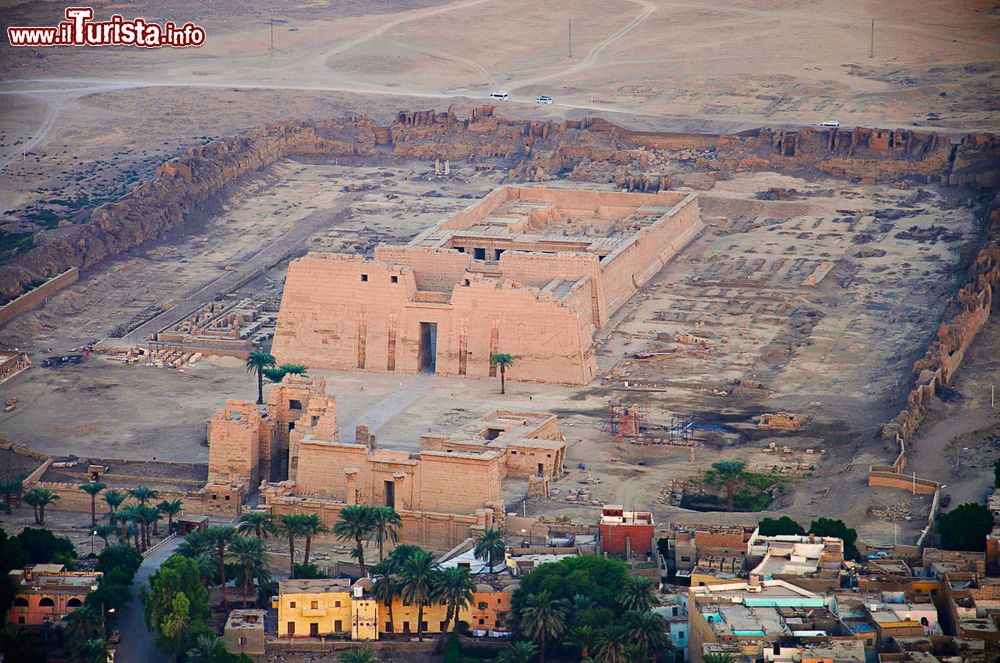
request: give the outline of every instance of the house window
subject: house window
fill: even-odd
[[[18,624],[25,624],[25,617],[23,616],[19,616],[18,619]]]
[[[294,636],[295,632],[295,623],[296,622],[291,621],[287,622],[287,634],[290,636]]]
[[[293,609],[296,608],[296,603],[295,601],[291,601],[289,604],[289,608]]]
[[[478,608],[481,610],[486,609],[487,607],[487,603],[485,602],[479,602],[478,604]]]
[[[230,495],[226,495],[225,497],[225,501],[230,501],[231,497]]]
[[[318,601],[314,600],[313,599],[310,606],[312,610],[318,609]]]
[[[366,274],[361,274],[361,281],[363,282],[367,282],[368,280],[368,275]]]
[[[444,619],[439,622],[439,630],[443,632],[446,630],[447,623]]]
[[[342,620],[335,620],[334,625],[334,630],[337,632],[341,632],[343,631],[343,627]]]
[[[293,399],[289,399],[289,408],[292,410],[302,410],[302,405],[301,400]]]
[[[319,624],[314,622],[315,623],[310,623],[310,637],[319,637]]]
[[[486,624],[485,623],[485,619],[484,618],[480,618],[479,620],[479,624],[482,625]]]
[[[394,283],[398,283],[398,276],[394,275],[393,274],[390,278],[391,283],[396,284]]]
[[[517,455],[517,451],[515,450],[511,450],[511,454],[513,455]]]
[[[43,597],[39,602],[39,607],[54,607],[55,604],[52,598],[47,597]]]
[[[421,628],[423,631],[427,631],[428,629],[428,624],[425,620],[424,622],[421,622]]]
[[[384,631],[388,633],[392,633],[393,631],[393,626],[392,622],[386,622],[385,625]]]

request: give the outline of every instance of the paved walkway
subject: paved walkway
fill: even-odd
[[[175,537],[146,558],[136,574],[130,589],[131,599],[119,616],[118,627],[122,635],[121,641],[116,648],[116,660],[120,663],[170,663],[171,659],[157,649],[153,636],[146,628],[142,605],[139,595],[139,587],[144,586],[148,587],[148,580],[165,560],[171,556],[182,541],[184,537]]]
[[[432,373],[420,373],[413,375],[400,375],[401,385],[363,413],[359,418],[344,425],[340,430],[340,441],[354,441],[357,425],[367,425],[371,433],[376,433],[415,402],[422,392],[427,389],[434,377]]]

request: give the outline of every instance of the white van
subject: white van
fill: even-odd
[[[494,92],[490,94],[490,98],[496,100],[504,101],[508,100],[509,96],[508,92]]]
[[[840,126],[839,121],[829,120],[821,122],[819,126],[823,127],[834,128],[839,128]]]

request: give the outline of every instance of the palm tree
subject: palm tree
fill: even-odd
[[[424,608],[434,596],[434,585],[437,566],[432,554],[424,551],[415,554],[404,562],[400,575],[401,586],[401,595],[403,600],[418,605],[418,618],[417,629],[418,641],[422,641]]]
[[[89,494],[91,499],[91,505],[92,527],[96,527],[96,496],[108,486],[106,484],[98,481],[93,481],[79,486],[81,490]]]
[[[143,519],[143,524],[146,529],[146,543],[147,547],[152,545],[151,536],[158,536],[158,522],[162,519],[162,515],[159,509],[154,506],[143,505],[139,509]]]
[[[16,661],[43,661],[37,650],[36,646],[23,627],[8,624],[0,628],[0,651],[5,653],[5,660]]]
[[[727,500],[727,510],[733,512],[734,483],[743,471],[746,465],[744,461],[721,461],[713,463],[712,467],[716,472],[720,478],[726,482]]]
[[[379,562],[384,561],[384,544],[390,541],[394,543],[398,542],[402,522],[398,513],[392,507],[376,507],[370,510],[372,532],[371,539],[376,545],[379,555]]]
[[[459,615],[462,610],[471,604],[476,586],[472,579],[470,569],[463,567],[451,567],[440,571],[435,576],[434,599],[446,602],[447,606],[446,618],[439,642],[439,646],[443,648],[446,634],[449,630],[453,619],[456,626],[459,620]]]
[[[145,505],[149,502],[157,498],[159,494],[158,491],[151,489],[148,485],[142,484],[135,488],[128,490],[128,495],[137,501],[141,505]]]
[[[217,525],[209,527],[206,531],[206,539],[212,543],[214,548],[219,567],[219,574],[222,593],[221,600],[221,606],[224,613],[227,607],[226,594],[226,587],[225,562],[227,547],[235,539],[236,529],[230,526]]]
[[[109,655],[107,642],[102,638],[85,640],[77,647],[72,660],[81,663],[106,663],[109,659]]]
[[[499,368],[499,372],[501,384],[501,395],[505,394],[505,373],[507,368],[513,366],[514,362],[514,358],[512,355],[504,353],[492,354],[490,358],[491,363]]]
[[[731,654],[726,652],[709,652],[703,654],[703,663],[734,663],[734,660]]]
[[[109,507],[109,518],[112,526],[116,526],[116,518],[114,514],[119,508],[126,498],[126,494],[118,490],[111,489],[104,492],[103,498]]]
[[[213,633],[199,635],[196,640],[194,646],[190,648],[186,654],[186,661],[189,663],[211,663],[219,657],[226,651],[224,645],[218,636]]]
[[[67,633],[72,641],[81,642],[103,636],[104,621],[99,609],[89,604],[85,604],[64,617]]]
[[[144,535],[144,529],[139,527],[143,517],[141,511],[141,505],[137,504],[131,504],[123,507],[115,513],[115,518],[119,520],[122,527],[123,537],[130,523],[135,527],[135,548],[141,552],[144,551],[145,536]]]
[[[110,511],[108,515],[111,522],[115,524],[111,526],[118,530],[119,539],[121,543],[127,543],[127,535],[128,517],[129,515],[125,508],[117,510]]]
[[[581,663],[587,663],[590,659],[590,651],[595,648],[598,637],[598,633],[594,628],[585,625],[574,628],[568,632],[564,643],[567,647],[580,650]]]
[[[20,496],[22,489],[22,480],[16,478],[0,479],[0,492],[4,497],[5,514],[12,514],[11,505],[13,497]]]
[[[182,510],[183,506],[181,499],[176,499],[172,500],[163,500],[155,507],[163,514],[167,516],[168,522],[168,536],[172,531],[173,518]]]
[[[94,529],[94,533],[101,538],[104,544],[107,548],[109,536],[117,532],[117,527],[106,524],[99,524]]]
[[[607,627],[601,630],[598,636],[596,646],[596,652],[601,663],[624,663],[628,660],[625,655],[626,643],[624,629],[619,625],[615,624]]]
[[[299,364],[283,364],[278,368],[286,374],[292,374],[302,376],[307,376],[308,369],[305,365]]]
[[[504,557],[506,549],[503,532],[500,530],[488,528],[475,540],[474,555],[476,559],[487,560],[489,567],[489,573],[495,572],[495,559]]]
[[[247,607],[247,597],[249,593],[252,578],[266,568],[268,561],[268,556],[261,539],[251,536],[236,536],[229,545],[229,556],[241,566],[243,571],[242,586],[242,591],[244,599],[244,607]]]
[[[498,659],[502,663],[528,663],[538,654],[538,648],[533,642],[527,641],[518,641],[511,643],[510,647],[502,652]]]
[[[239,532],[243,534],[253,532],[256,538],[263,540],[270,533],[274,532],[274,527],[269,513],[265,511],[254,510],[246,512],[240,515],[239,522],[237,527]]]
[[[247,374],[256,372],[258,385],[258,395],[257,404],[263,404],[263,369],[270,367],[274,367],[276,363],[275,357],[269,353],[259,350],[253,350],[248,355],[246,362]]]
[[[374,653],[368,649],[353,648],[342,652],[338,657],[339,663],[376,663],[378,660]]]
[[[522,631],[539,644],[539,663],[544,663],[547,642],[551,639],[559,638],[566,631],[566,618],[569,608],[568,602],[562,599],[554,598],[549,591],[543,590],[528,597],[522,612]]]
[[[198,569],[200,583],[207,588],[209,584],[215,581],[218,568],[213,554],[209,553],[202,553],[192,557]]]
[[[306,514],[302,520],[303,535],[305,538],[303,565],[308,565],[310,556],[312,538],[330,531],[321,521],[318,514]],[[363,560],[362,558],[362,574],[364,574]]]
[[[26,492],[23,496],[23,501],[33,507],[34,513],[35,523],[39,525],[44,525],[45,508],[59,500],[60,496],[53,491],[47,488],[36,487]]]
[[[177,554],[191,558],[195,558],[203,554],[213,553],[214,549],[214,543],[208,539],[207,532],[195,530],[187,534],[176,550]]]
[[[266,367],[262,369],[263,376],[271,383],[281,383],[286,374],[286,371],[278,367]]]
[[[639,577],[627,577],[616,598],[624,610],[647,611],[658,605],[655,589],[647,578]]]
[[[629,610],[623,616],[624,631],[627,639],[644,650],[652,661],[657,653],[672,650],[672,643],[665,629],[663,620],[657,615],[649,611]]]
[[[571,597],[571,612],[574,614],[581,610],[593,607],[594,601],[588,596],[579,592]]]
[[[279,520],[278,529],[279,534],[288,537],[289,545],[290,569],[290,578],[294,578],[295,552],[294,542],[296,538],[303,536],[305,529],[303,519],[305,514],[286,514],[280,516]]]
[[[383,604],[387,607],[389,624],[392,625],[390,630],[394,629],[393,601],[400,592],[401,585],[398,579],[395,575],[388,573],[384,573],[377,576],[372,588],[372,597]]]
[[[363,505],[349,505],[342,509],[338,515],[338,519],[334,526],[333,531],[338,540],[346,541],[353,540],[360,567],[362,577],[366,576],[366,569],[364,557],[363,540],[370,532],[372,528],[371,508]]]

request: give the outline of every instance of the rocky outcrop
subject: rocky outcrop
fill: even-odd
[[[87,222],[37,233],[34,248],[0,267],[0,297],[16,297],[32,283],[55,275],[73,267],[85,268],[150,240],[161,238],[190,219],[228,185],[240,177],[293,155],[334,157],[374,153],[375,141],[370,122],[364,119],[355,121],[327,121],[310,124],[291,122],[264,126],[239,136],[221,139],[210,144],[189,149],[183,156],[158,168],[153,179],[139,185],[123,198],[94,209]]]

